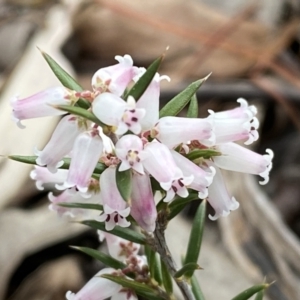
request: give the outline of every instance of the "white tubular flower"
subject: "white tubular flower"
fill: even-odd
[[[148,175],[132,174],[132,183],[131,206],[131,215],[136,221],[141,228],[148,232],[153,232],[155,229],[155,224],[157,216],[157,212],[153,194],[151,186],[150,179]]]
[[[198,191],[198,196],[201,200],[202,199],[206,198],[208,195],[208,187],[212,183],[214,175],[215,175],[215,171],[214,167],[210,167],[205,170],[198,166],[194,163],[177,152],[173,150],[171,150],[171,152],[176,163],[178,167],[182,170],[183,174],[183,175],[187,176],[191,174],[194,176],[194,180],[190,183],[189,187],[194,190]]]
[[[244,144],[248,145],[257,140],[259,136],[257,130],[259,126],[259,121],[255,116],[257,112],[256,107],[252,105],[248,107],[248,102],[244,99],[240,98],[236,101],[239,102],[241,106],[238,108],[222,112],[215,113],[211,110],[209,110],[210,115],[209,119],[213,120],[214,124],[214,130],[216,138],[216,144],[231,142],[242,140],[246,140]]]
[[[156,73],[153,79],[150,84],[142,95],[137,102],[136,107],[145,109],[146,113],[144,117],[141,121],[142,130],[144,131],[152,129],[157,122],[159,118],[159,108],[160,86],[160,81],[164,79],[170,81],[169,77],[165,75],[161,76],[157,73]],[[136,81],[143,75],[146,70],[145,68],[140,68],[140,73],[132,80]]]
[[[67,115],[61,119],[53,133],[50,140],[43,150],[39,151],[35,148],[35,154],[39,157],[36,159],[36,163],[41,166],[47,166],[50,172],[55,173],[59,167],[63,165],[62,158],[71,152],[74,142],[78,135],[82,132],[83,128],[79,126],[77,117],[72,115]]]
[[[60,216],[68,216],[72,218],[89,219],[93,218],[100,212],[86,209],[76,208],[71,208],[59,206],[60,203],[90,203],[95,204],[100,202],[99,195],[94,196],[88,199],[88,201],[84,198],[83,198],[81,194],[75,190],[75,188],[67,189],[57,196],[56,196],[51,192],[47,195],[51,203],[49,206],[49,209],[56,212]]]
[[[101,277],[101,275],[106,274],[112,274],[116,271],[111,268],[105,268],[99,272],[92,278],[91,278],[81,290],[75,294],[70,291],[66,292],[66,299],[69,300],[104,300],[118,293],[122,288],[122,286],[107,279]]]
[[[103,142],[99,135],[99,128],[92,128],[91,130],[80,134],[76,139],[74,144],[70,166],[67,180],[62,186],[56,185],[56,189],[64,189],[72,187],[76,187],[81,193],[87,193],[90,179],[96,166],[98,161],[102,154],[103,148]]]
[[[95,115],[99,120],[107,125],[111,126],[116,127],[115,134],[122,135],[129,130],[135,134],[139,134],[142,128],[141,125],[141,121],[144,116],[146,112],[145,109],[136,107],[136,102],[133,97],[129,96],[126,103],[123,99],[113,94],[109,93],[103,93],[98,96],[94,99],[92,106],[92,110]]]
[[[26,98],[20,100],[16,97],[11,99],[12,113],[12,118],[17,124],[20,128],[25,128],[25,126],[21,124],[21,120],[42,117],[49,116],[62,115],[66,112],[54,108],[50,105],[70,105],[72,102],[72,98],[71,94],[69,90],[63,87],[54,87],[56,88],[51,88],[38,93]]]
[[[105,222],[105,226],[106,230],[111,230],[117,225],[123,227],[127,227],[131,225],[126,219],[130,212],[130,208],[128,206],[126,209],[126,203],[121,196],[118,190],[116,183],[116,168],[109,167],[101,174],[100,179],[100,195],[102,202],[104,206],[104,210],[102,214],[94,219],[101,222]]]
[[[212,184],[208,187],[208,201],[215,211],[215,215],[213,216],[209,215],[210,220],[217,220],[220,216],[224,217],[229,215],[230,211],[236,210],[239,206],[239,204],[234,197],[231,197],[228,192],[223,179],[220,169],[215,166],[214,167],[216,173],[213,180]]]
[[[193,181],[194,177],[193,175],[187,176],[183,176],[182,171],[178,168],[168,147],[154,140],[154,141],[146,145],[144,149],[147,155],[143,163],[146,170],[159,182],[161,187],[168,193],[163,201],[168,202],[174,198],[175,194],[179,195],[181,197],[188,197],[188,192],[186,187]]]
[[[141,174],[144,174],[144,169],[142,164],[142,160],[145,159],[146,155],[145,151],[143,151],[143,144],[142,140],[138,137],[134,135],[129,134],[120,138],[116,145],[116,154],[118,158],[122,161],[120,166],[119,171],[123,171],[127,170],[131,168],[137,172]]]
[[[99,69],[92,77],[92,86],[95,91],[102,93],[107,91],[112,93],[120,97],[124,92],[126,88],[136,74],[139,68],[133,66],[133,61],[130,55],[124,55],[124,57],[120,56],[115,56],[115,58],[119,63],[111,66]]]
[[[64,183],[67,178],[68,172],[68,170],[59,169],[61,170],[59,170],[55,173],[50,172],[46,167],[34,166],[34,171],[33,169],[30,173],[31,180],[32,179],[36,181],[36,187],[40,190],[44,190],[44,184],[52,183],[53,184],[60,184]]]
[[[258,182],[263,185],[269,182],[269,173],[272,167],[272,160],[274,156],[273,151],[269,149],[266,149],[267,154],[261,155],[255,152],[245,148],[237,144],[233,143],[227,143],[216,146],[216,150],[223,154],[220,156],[215,156],[213,160],[218,167],[227,170],[258,175],[260,175],[265,180]]]
[[[202,144],[207,146],[211,146],[215,144],[215,138],[213,130],[212,122],[208,118],[204,119],[196,118],[172,117],[162,117],[158,122],[155,127],[152,131],[151,135],[166,145],[170,148],[173,148],[182,143],[186,143],[193,140],[197,140]]]
[[[123,262],[129,257],[132,255],[136,256],[137,255],[140,248],[140,245],[124,239],[106,232],[103,231],[99,232],[98,230],[99,238],[101,235],[102,239],[99,240],[102,241],[104,237],[106,240],[107,245],[109,254],[114,258],[118,260]]]

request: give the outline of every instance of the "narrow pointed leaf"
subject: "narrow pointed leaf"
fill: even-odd
[[[63,202],[56,204],[63,207],[72,208],[79,208],[95,210],[103,211],[103,206],[99,204],[85,203],[76,203]]]
[[[27,156],[15,155],[11,155],[7,157],[12,160],[28,164],[36,165],[36,162],[37,156]],[[102,163],[98,162],[93,173],[100,174],[106,169],[106,166]],[[70,158],[65,158],[63,159],[64,163],[60,168],[61,169],[69,169],[71,160]]]
[[[168,220],[170,220],[172,219],[183,210],[188,203],[192,201],[199,200],[198,193],[194,192],[190,192],[189,196],[185,198],[182,198],[178,196],[174,198],[176,199],[169,205],[169,209],[170,211],[168,216]]]
[[[160,114],[159,115],[161,119],[161,117],[170,116],[175,116],[188,104],[192,97],[200,87],[206,80],[208,76],[204,78],[194,82],[191,84],[184,90],[177,95],[172,99],[160,110]]]
[[[255,298],[255,300],[263,300],[264,294],[264,290],[261,290],[263,291],[258,292]]]
[[[188,246],[185,258],[185,264],[192,263],[197,263],[200,252],[203,234],[204,230],[204,226],[206,214],[206,200],[203,200],[199,207],[198,208],[193,222],[192,229],[190,234]],[[185,277],[189,278],[193,275],[194,271],[195,270],[190,270],[185,273]]]
[[[111,256],[94,249],[86,247],[83,247],[71,246],[72,249],[78,250],[90,256],[99,261],[100,261],[109,267],[116,269],[122,269],[126,267],[126,265],[120,261],[117,260],[112,257]]]
[[[174,274],[174,277],[177,278],[184,276],[186,273],[190,273],[196,271],[194,270],[199,270],[202,268],[196,263],[188,263],[186,264],[179,270]]]
[[[68,73],[49,55],[41,50],[41,52],[44,58],[55,75],[62,84],[66,87],[72,90],[77,91],[79,92],[83,90],[83,89],[79,83]],[[83,99],[79,99],[78,104],[81,107],[86,108],[90,107],[90,106],[89,102]]]
[[[99,222],[92,220],[85,220],[80,222],[80,223],[91,227],[95,229],[101,230],[115,235],[139,244],[145,244],[146,240],[144,235],[141,234],[130,229],[117,226],[112,230],[108,232],[105,228],[105,224],[103,222]]]
[[[200,158],[209,159],[215,156],[220,156],[221,154],[220,152],[212,149],[196,149],[187,154],[186,157],[190,160],[194,160]]]
[[[269,284],[259,284],[261,285],[256,285],[251,287],[251,288],[245,290],[233,298],[231,299],[234,300],[245,300],[249,299],[254,295],[259,292],[265,290],[267,287],[268,289]]]
[[[120,165],[119,165],[116,172],[116,181],[117,187],[122,197],[126,202],[130,199],[131,193],[132,184],[131,183],[132,176],[131,175],[131,171],[130,169],[120,172],[119,169]]]
[[[139,295],[144,297],[148,297],[146,299],[164,300],[163,299],[165,298],[160,297],[156,291],[148,286],[142,283],[122,277],[109,274],[104,274],[100,276],[104,278],[105,278],[121,285],[124,287],[132,289]]]
[[[82,117],[95,123],[102,127],[107,126],[101,122],[93,113],[83,108],[77,106],[61,105],[55,105],[54,108],[59,109],[72,114],[75,115]]]
[[[162,279],[161,268],[161,264],[160,257],[158,253],[155,253],[154,260],[153,273],[154,271],[154,278],[159,285],[162,285]]]
[[[164,57],[164,55],[162,55],[162,56],[158,58],[148,67],[146,71],[133,86],[130,90],[126,93],[124,98],[127,100],[128,96],[132,96],[137,102],[140,97],[141,97],[151,82],[159,68],[160,65]]]
[[[151,277],[154,278],[161,286],[162,280],[161,275],[160,264],[160,260],[157,254],[152,250],[150,246],[146,245],[145,246],[145,255],[146,255],[150,273]]]
[[[192,97],[190,101],[189,107],[187,113],[187,117],[190,118],[197,118],[198,116],[198,100],[196,94],[196,92]]]
[[[161,266],[162,282],[164,287],[166,291],[169,295],[173,293],[173,285],[172,278],[164,262],[164,261],[161,260]]]
[[[204,296],[202,292],[201,288],[195,275],[193,275],[191,279],[192,292],[193,292],[195,299],[196,300],[205,300]]]

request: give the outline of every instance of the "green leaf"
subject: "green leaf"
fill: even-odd
[[[209,75],[208,76],[204,78],[194,82],[191,84],[184,90],[177,95],[172,99],[160,110],[160,115],[159,113],[160,118],[168,116],[175,116],[188,104],[192,97],[203,83],[204,82],[206,81]]]
[[[255,298],[255,300],[263,300],[264,294],[264,290],[261,290],[263,291],[258,292]]]
[[[79,83],[58,64],[51,56],[39,49],[41,52],[44,58],[52,70],[55,75],[62,84],[66,87],[70,89],[78,92],[83,91],[83,89]],[[83,99],[79,99],[77,103],[81,107],[85,108],[89,108],[90,106],[89,102]]]
[[[177,196],[175,198],[169,206],[169,210],[170,210],[168,217],[168,221],[169,220],[173,219],[176,215],[180,213],[189,202],[200,199],[199,198],[198,195],[198,193],[193,191],[194,192],[190,192],[188,197],[184,198]]]
[[[173,292],[173,285],[172,278],[163,260],[161,260],[161,267],[162,281],[166,291],[170,296]]]
[[[36,165],[36,162],[37,156],[25,156],[15,155],[11,155],[7,157],[12,160],[28,164]],[[94,170],[94,173],[99,174],[101,174],[106,168],[106,166],[102,163],[98,162]],[[69,169],[71,160],[70,158],[65,158],[63,159],[64,163],[60,168],[61,169]]]
[[[62,110],[69,113],[82,117],[95,123],[102,127],[106,126],[108,125],[103,124],[93,113],[83,108],[75,106],[63,105],[53,105],[52,107],[56,108],[57,109]]]
[[[132,177],[131,173],[131,169],[119,172],[119,168],[121,164],[119,164],[118,168],[117,166],[116,177],[116,181],[117,187],[122,197],[126,202],[130,199],[132,186],[131,181]]]
[[[191,279],[191,281],[192,291],[195,297],[195,300],[205,300],[204,296],[202,292],[201,288],[195,275],[193,275]]]
[[[190,160],[194,160],[200,158],[209,159],[215,156],[219,156],[223,154],[222,153],[218,151],[211,149],[197,149],[193,150],[185,156]]]
[[[121,285],[124,287],[132,289],[139,295],[146,298],[147,299],[159,300],[163,300],[165,298],[160,297],[156,291],[148,286],[142,283],[122,277],[114,275],[108,274],[104,274],[100,276],[104,278],[105,278]]]
[[[127,100],[128,96],[132,96],[137,102],[140,97],[141,97],[147,88],[150,84],[155,75],[158,70],[161,63],[164,57],[164,55],[163,55],[158,58],[148,67],[146,71],[133,86],[125,95],[124,98]]]
[[[127,266],[125,264],[115,259],[109,255],[106,254],[94,249],[86,247],[69,246],[72,248],[76,250],[78,250],[92,257],[110,267],[116,269],[123,269]]]
[[[72,208],[76,208],[89,209],[103,211],[103,206],[99,204],[85,203],[76,203],[63,202],[56,204],[63,207]]]
[[[145,246],[145,255],[146,255],[150,273],[151,277],[155,279],[158,283],[160,286],[162,282],[160,267],[160,260],[158,254],[154,252],[150,246],[146,245]]]
[[[189,273],[193,273],[195,270],[199,270],[202,268],[196,263],[190,262],[192,263],[188,263],[184,265],[181,269],[177,271],[174,275],[175,278],[179,278]],[[191,277],[189,276],[188,276],[189,278]]]
[[[95,229],[101,230],[115,235],[139,244],[145,244],[146,241],[145,236],[128,228],[124,228],[119,226],[116,226],[113,230],[107,231],[105,228],[105,223],[103,222],[99,222],[92,220],[85,220],[80,222],[80,223],[91,227]]]
[[[196,92],[192,97],[190,101],[189,107],[187,113],[187,117],[190,118],[197,118],[198,116],[198,100],[196,94]]]
[[[203,200],[201,204],[199,206],[195,215],[190,235],[189,240],[187,251],[185,258],[185,264],[192,263],[197,263],[200,252],[203,234],[204,230],[204,226],[206,214],[206,200]],[[190,270],[192,271],[187,271],[185,275],[187,278],[191,278],[194,272],[194,270]]]
[[[233,298],[231,299],[234,300],[246,300],[248,299],[257,293],[264,290],[269,287],[269,284],[259,284],[261,285],[256,285],[251,287],[251,288],[245,290]]]

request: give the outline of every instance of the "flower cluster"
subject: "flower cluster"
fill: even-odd
[[[98,70],[92,78],[92,90],[78,92],[62,87],[52,88],[24,99],[12,99],[13,119],[22,127],[21,121],[25,119],[54,115],[63,115],[66,111],[58,109],[59,105],[77,106],[79,99],[85,99],[91,105],[87,110],[100,121],[95,123],[81,116],[74,114],[66,114],[58,124],[50,140],[42,151],[35,150],[37,165],[30,175],[36,182],[38,188],[43,188],[43,184],[52,183],[62,193],[56,194],[50,193],[49,198],[52,203],[49,207],[61,214],[75,215],[84,213],[84,210],[58,206],[62,202],[75,202],[98,203],[103,205],[103,211],[94,218],[100,222],[105,222],[105,230],[111,230],[116,226],[129,227],[130,215],[142,229],[148,232],[154,232],[157,213],[154,195],[156,191],[161,191],[164,202],[170,202],[175,198],[186,198],[191,191],[196,191],[200,199],[207,198],[216,214],[209,217],[213,220],[226,215],[238,208],[239,204],[227,191],[220,169],[259,175],[264,179],[259,183],[264,184],[268,182],[273,156],[272,150],[267,149],[265,155],[258,154],[234,142],[243,141],[247,146],[258,139],[258,130],[259,123],[256,117],[257,110],[244,99],[238,99],[239,107],[228,111],[216,112],[210,110],[207,118],[191,118],[172,116],[159,117],[160,80],[169,78],[156,73],[148,87],[139,99],[135,99],[131,96],[125,96],[129,87],[140,79],[145,72],[144,68],[134,67],[130,55],[116,57],[118,64]],[[130,196],[126,200],[120,191],[117,178],[123,171],[130,176]],[[61,169],[64,157],[70,159],[69,170]],[[199,150],[214,153],[210,156],[192,156]],[[95,176],[94,171],[99,162],[103,169],[100,176]]]

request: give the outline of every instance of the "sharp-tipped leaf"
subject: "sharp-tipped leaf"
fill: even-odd
[[[261,291],[256,294],[256,296],[254,300],[263,300],[264,294],[264,290]]]
[[[41,50],[41,53],[55,75],[62,84],[66,87],[72,90],[77,91],[79,92],[83,90],[83,89],[79,83],[67,72],[49,55]],[[90,106],[89,102],[83,99],[79,99],[77,103],[81,107],[85,108],[89,108]]]
[[[169,271],[168,270],[163,260],[161,260],[161,266],[162,282],[164,287],[166,291],[169,295],[173,293],[173,285],[172,278]]]
[[[185,274],[192,273],[196,270],[200,270],[202,268],[196,263],[188,263],[184,265],[181,269],[177,271],[174,275],[175,278],[179,278],[185,275]]]
[[[124,228],[119,226],[117,226],[112,230],[108,231],[105,229],[105,225],[103,222],[99,222],[92,220],[86,220],[79,222],[81,223],[91,227],[95,229],[104,231],[115,235],[138,244],[145,244],[146,240],[145,241],[145,236],[128,228]]]
[[[194,160],[200,158],[209,159],[215,156],[220,156],[221,154],[221,153],[215,150],[211,149],[196,149],[187,154],[186,157],[190,160]]]
[[[193,292],[195,299],[196,300],[205,300],[204,296],[202,292],[201,288],[195,275],[193,275],[191,279],[192,292]]]
[[[189,196],[185,198],[182,198],[178,196],[174,198],[176,199],[169,205],[169,209],[170,211],[168,216],[168,220],[169,220],[173,219],[176,215],[180,213],[189,202],[200,199],[199,198],[198,195],[198,193],[194,192],[190,192]]]
[[[105,265],[115,269],[122,269],[126,267],[127,266],[123,263],[106,254],[94,249],[86,247],[83,247],[71,246],[71,248],[78,250],[88,255],[105,264]]]
[[[155,253],[150,246],[146,245],[145,246],[145,255],[146,255],[150,273],[151,277],[155,279],[160,285],[162,282],[161,272],[160,268],[161,268],[160,264],[160,260],[158,254]]]
[[[203,234],[204,230],[204,226],[206,214],[206,200],[203,200],[199,207],[198,208],[195,216],[193,222],[192,229],[190,234],[188,246],[185,258],[185,264],[192,263],[197,263],[200,252]],[[185,277],[189,278],[193,275],[194,271],[195,270],[190,270],[185,272]]]
[[[106,125],[101,122],[93,113],[83,108],[75,106],[63,105],[56,105],[52,107],[54,107],[60,110],[62,110],[74,115],[76,115],[82,117],[95,123],[102,127]]]
[[[175,116],[188,104],[192,97],[203,83],[204,82],[205,82],[208,77],[208,76],[204,78],[194,82],[191,84],[184,90],[177,95],[172,99],[160,110],[160,115],[159,113],[160,118],[162,117],[171,116]]]
[[[123,97],[127,100],[128,96],[132,96],[137,102],[140,97],[141,97],[151,82],[159,68],[160,65],[164,57],[164,55],[162,55],[162,56],[158,58],[148,67],[146,71],[133,86],[130,90],[125,93],[125,97]]]
[[[119,165],[116,172],[116,181],[117,187],[122,197],[126,202],[130,199],[131,193],[132,184],[131,183],[132,178],[131,171],[130,169],[120,172],[119,169],[120,165]]]
[[[187,117],[190,118],[197,118],[198,116],[198,100],[196,94],[194,94],[191,99],[189,105],[189,107],[187,113]]]
[[[164,300],[163,299],[165,298],[160,297],[156,291],[150,287],[142,283],[122,277],[108,274],[103,274],[105,275],[101,275],[101,277],[105,278],[121,285],[124,287],[132,289],[139,295],[144,297],[148,297],[146,299]]]
[[[231,299],[234,300],[247,300],[251,298],[254,295],[259,292],[264,290],[269,287],[269,284],[259,284],[261,285],[256,285],[251,287],[251,288],[245,290],[233,298]]]
[[[99,204],[85,203],[76,203],[63,202],[56,204],[63,207],[72,208],[79,208],[95,210],[103,211],[103,206]]]

